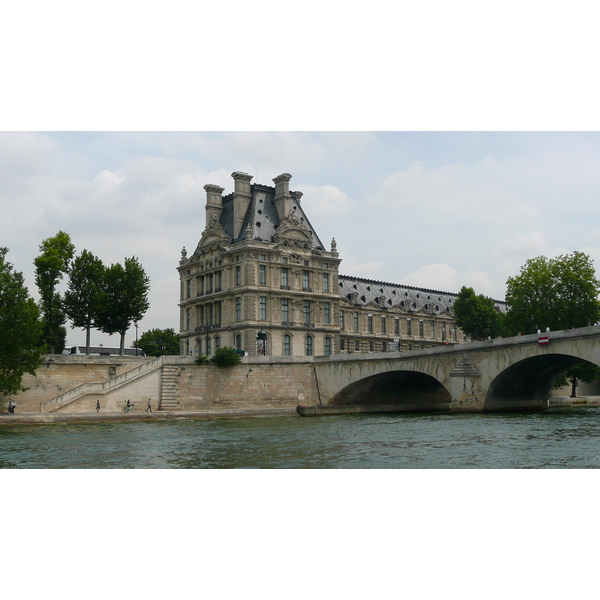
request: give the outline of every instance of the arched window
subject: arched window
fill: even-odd
[[[219,349],[221,345],[221,340],[219,335],[218,335],[214,337],[215,347],[215,351]]]
[[[291,337],[288,333],[283,336],[283,355],[286,356],[290,356],[291,354]]]
[[[305,338],[305,355],[308,356],[313,356],[313,340],[312,336],[308,335]]]

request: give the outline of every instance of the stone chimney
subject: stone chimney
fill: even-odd
[[[206,209],[206,226],[207,228],[215,217],[219,221],[222,211],[222,193],[225,188],[212,184],[206,184],[203,189],[207,192]]]
[[[241,232],[242,225],[248,209],[251,199],[251,183],[252,176],[242,172],[233,172],[231,175],[234,180],[233,207],[233,239],[237,239]]]
[[[289,182],[292,176],[288,173],[283,173],[272,180],[275,184],[275,204],[280,221],[289,215],[291,204],[291,197],[289,191]]]

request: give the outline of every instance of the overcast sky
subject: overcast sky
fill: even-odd
[[[285,171],[293,175],[290,188],[304,193],[301,203],[326,247],[334,236],[342,259],[340,273],[457,293],[463,284],[494,298],[504,299],[506,277],[517,274],[526,260],[540,255],[553,256],[577,250],[588,252],[600,267],[600,135],[596,133],[341,133],[280,132],[170,133],[65,133],[5,132],[0,135],[0,238],[17,270],[23,271],[32,296],[37,297],[32,262],[42,241],[62,230],[70,234],[78,253],[86,248],[108,264],[136,255],[151,278],[150,309],[140,325],[140,333],[156,327],[178,329],[178,263],[182,246],[193,252],[205,225],[205,183],[215,183],[232,192],[232,171],[247,171],[255,182],[272,185],[272,178]],[[84,336],[80,330],[69,330],[68,344],[82,343]],[[135,338],[133,327],[126,339],[129,345]],[[107,341],[94,331],[93,342]]]

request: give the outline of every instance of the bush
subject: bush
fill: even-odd
[[[238,365],[241,363],[241,357],[235,349],[231,347],[225,346],[216,350],[215,355],[211,358],[211,362],[217,366],[222,367],[228,367]]]
[[[204,355],[198,355],[195,360],[196,364],[203,365],[207,364],[209,361],[208,357]]]

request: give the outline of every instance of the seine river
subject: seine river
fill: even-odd
[[[26,468],[44,469],[51,468],[228,469],[232,468],[293,469],[387,469],[594,468],[600,467],[600,408],[577,408],[573,409],[552,409],[546,413],[349,415],[303,418],[291,417],[82,424],[0,426],[0,467],[5,469]]]

